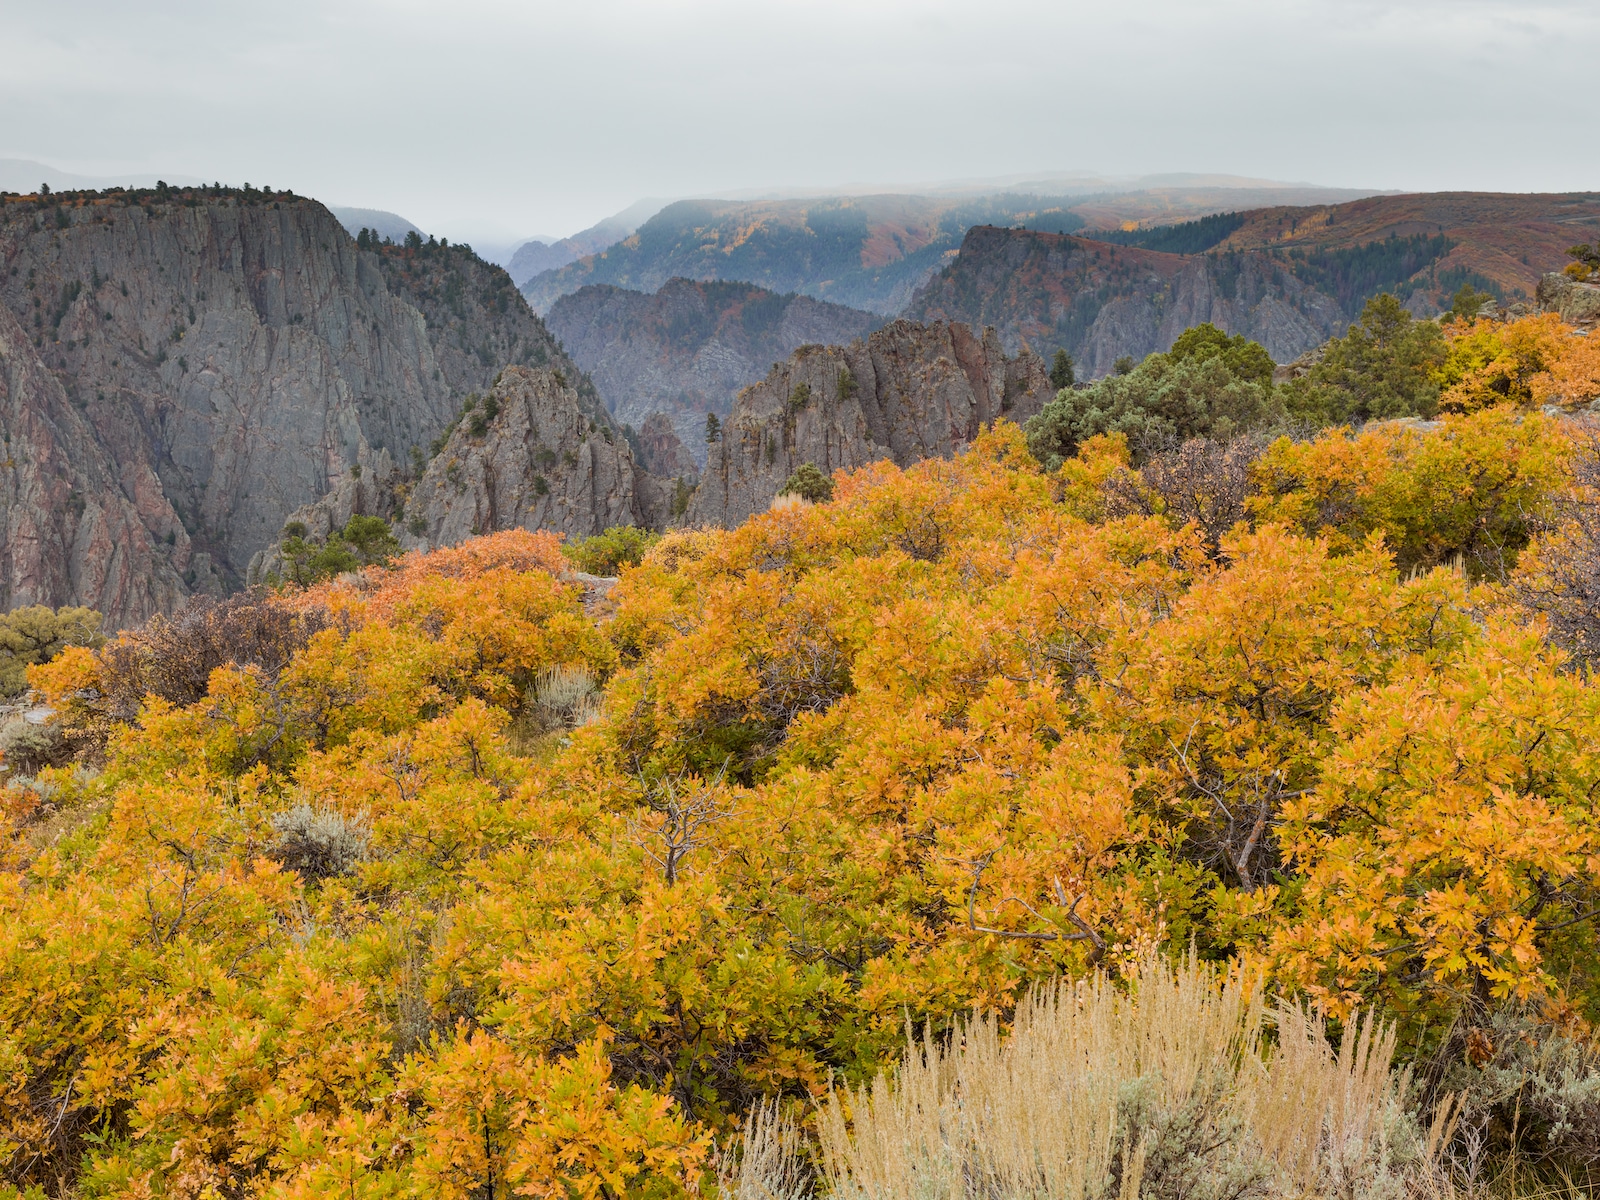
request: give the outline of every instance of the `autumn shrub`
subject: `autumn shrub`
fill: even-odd
[[[634,526],[617,526],[586,538],[576,539],[566,546],[566,555],[578,569],[597,576],[610,577],[618,575],[624,566],[636,566],[660,535]]]
[[[1253,468],[1270,443],[1260,434],[1244,434],[1228,440],[1193,438],[1151,454],[1139,469],[1118,471],[1104,481],[1105,513],[1112,518],[1138,514],[1160,516],[1180,527],[1192,522],[1200,530],[1211,553],[1218,551],[1223,536],[1247,517],[1246,502],[1253,488]]]
[[[239,593],[220,601],[198,596],[172,616],[155,616],[139,630],[125,632],[99,652],[98,686],[108,710],[124,720],[132,716],[149,695],[179,706],[192,704],[206,696],[213,671],[227,665],[252,667],[274,680],[319,631],[328,627],[332,618],[324,611],[292,603],[271,594]]]
[[[65,607],[58,609],[35,605],[18,608],[0,616],[0,697],[14,697],[27,689],[26,666],[49,662],[69,646],[99,647],[106,640],[101,632],[101,614],[85,607]]]
[[[1551,502],[1565,484],[1567,437],[1551,418],[1492,407],[1466,416],[1446,418],[1435,432],[1407,422],[1373,423],[1357,433],[1339,428],[1306,442],[1276,441],[1253,466],[1255,492],[1244,504],[1255,521],[1280,523],[1310,535],[1323,534],[1336,549],[1352,548],[1379,532],[1402,569],[1428,568],[1460,558],[1474,575],[1503,579],[1534,532],[1547,520]]]
[[[1502,547],[1568,478],[1554,422],[1497,410],[1270,447],[1248,475],[1270,483],[1224,531],[1241,466],[1210,446],[1155,445],[1135,480],[1128,438],[1099,434],[1047,471],[1014,425],[987,430],[955,458],[838,473],[833,501],[766,511],[734,530],[675,530],[649,546],[613,587],[614,616],[594,620],[553,534],[499,534],[279,596],[236,628],[143,631],[121,651],[72,648],[29,672],[69,729],[87,712],[100,722],[100,774],[40,773],[60,802],[0,792],[0,1127],[11,1185],[65,1195],[678,1196],[711,1189],[719,1155],[757,1111],[881,1113],[983,1173],[1045,1162],[1155,1194],[1380,1194],[1418,1179],[1394,1047],[1426,1067],[1448,1058],[1461,1012],[1600,1012],[1593,927],[1600,694],[1534,622],[1452,565],[1480,545]],[[970,1139],[948,1073],[983,1065],[1010,1142]],[[805,1189],[797,1132],[747,1156],[786,1189]],[[903,1144],[850,1138],[852,1180]],[[905,1052],[908,1022],[921,1046],[902,1073],[926,1105],[879,1077]],[[1119,1080],[1061,1069],[1074,1045]],[[1059,1134],[1089,1130],[1093,1151],[1067,1159]],[[1144,507],[1116,508],[1112,491],[1126,483]],[[176,664],[138,657],[170,643]]]
[[[1549,370],[1561,355],[1567,336],[1556,314],[1543,314],[1505,323],[1483,318],[1469,325],[1458,323],[1449,329],[1448,352],[1437,373],[1441,387],[1440,406],[1445,411],[1468,412],[1503,404],[1527,407],[1535,402],[1534,380]]]
[[[556,575],[569,568],[558,537],[550,532],[515,529],[473,538],[456,546],[406,554],[388,564],[385,569],[339,580],[329,580],[284,598],[305,612],[322,607],[336,613],[356,609],[367,620],[382,620],[424,580],[471,580],[493,570]]]
[[[1569,458],[1570,483],[1554,490],[1543,526],[1510,580],[1510,597],[1521,611],[1544,621],[1551,640],[1571,654],[1578,665],[1591,668],[1600,656],[1600,434],[1591,424],[1573,425]]]

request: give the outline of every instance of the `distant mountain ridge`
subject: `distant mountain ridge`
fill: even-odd
[[[867,196],[798,201],[750,201],[687,200],[667,206],[625,240],[601,252],[531,278],[522,288],[536,312],[547,312],[559,297],[588,284],[605,284],[654,293],[670,278],[751,283],[779,294],[793,292],[892,317],[909,300],[917,285],[959,246],[964,229],[975,223],[1049,220],[1051,228],[1074,229],[1082,222],[1057,201],[1032,197],[944,200],[905,196]]]
[[[615,417],[641,430],[652,413],[664,413],[697,459],[704,457],[706,414],[726,418],[740,389],[764,374],[769,364],[784,359],[803,344],[851,342],[885,323],[878,315],[793,294],[780,295],[746,283],[699,282],[678,278],[669,280],[653,295],[605,285],[590,285],[556,301],[545,322],[576,362],[592,375]]]
[[[1393,292],[1421,316],[1448,308],[1450,295],[1466,282],[1508,301],[1530,298],[1541,274],[1566,262],[1565,248],[1600,235],[1600,194],[1505,196],[1483,192],[1371,197],[1338,205],[1257,209],[1177,225],[1065,237],[1024,230],[978,227],[969,231],[958,256],[927,282],[905,312],[909,318],[993,325],[1009,352],[1027,345],[1047,357],[1059,348],[1074,356],[1082,378],[1106,374],[1118,358],[1165,350],[1183,329],[1205,321],[1260,342],[1281,363],[1344,331],[1367,299],[1381,291]],[[1199,252],[1169,253],[1152,246],[1171,246]]]
[[[1229,188],[1208,185],[1163,187],[1121,194],[996,193],[821,195],[803,199],[686,200],[664,207],[631,236],[592,255],[541,272],[521,284],[535,311],[546,314],[557,298],[593,282],[653,293],[670,277],[747,282],[781,293],[790,291],[893,317],[905,308],[918,286],[955,254],[967,229],[982,223],[1066,233],[1085,227],[1112,228],[1154,219],[1176,220],[1262,204],[1330,202],[1364,194],[1355,190],[1276,186]]]
[[[381,238],[387,238],[396,243],[402,243],[409,232],[424,233],[418,226],[398,214],[382,210],[330,205],[329,209],[349,234],[354,238],[363,227],[377,232]]]
[[[579,259],[599,252],[627,238],[646,220],[660,210],[662,202],[651,199],[645,199],[569,237],[557,240],[532,239],[522,244],[510,257],[506,267],[520,287],[542,272],[561,268]]]

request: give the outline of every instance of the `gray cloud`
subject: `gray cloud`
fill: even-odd
[[[647,0],[512,3],[508,0],[286,0],[270,6],[199,0],[0,0],[7,45],[0,81],[0,156],[39,159],[83,174],[167,172],[283,186],[341,203],[388,207],[438,231],[568,232],[643,195],[711,194],[752,188],[920,181],[1067,170],[1125,173],[1198,170],[1356,186],[1528,190],[1600,188],[1588,145],[1594,136],[1581,66],[1600,52],[1600,15],[1592,3],[1509,3],[1502,0],[1239,0],[1091,3],[1038,0]]]

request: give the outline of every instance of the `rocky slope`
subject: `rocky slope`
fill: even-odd
[[[681,278],[669,280],[654,295],[603,285],[590,285],[555,302],[545,320],[571,357],[592,376],[615,418],[640,429],[651,413],[667,413],[680,438],[702,459],[707,413],[726,418],[740,388],[761,377],[773,362],[784,359],[799,346],[814,343],[847,343],[884,323],[877,315],[792,294],[780,295],[749,284],[696,282]]]
[[[1183,330],[1206,321],[1262,343],[1277,361],[1289,360],[1345,330],[1349,317],[1337,300],[1300,281],[1287,266],[1261,253],[1177,255],[1068,236],[984,226],[969,230],[958,257],[920,291],[906,313],[910,319],[957,321],[995,327],[1005,348],[1014,354],[1025,345],[1047,358],[1058,348],[1073,355],[1081,378],[1107,374],[1118,358],[1166,350]]]
[[[675,481],[651,475],[638,460],[623,434],[588,410],[564,370],[511,365],[499,374],[483,396],[474,396],[418,479],[386,471],[382,457],[374,471],[347,476],[326,495],[289,515],[319,541],[357,515],[377,516],[391,522],[403,547],[424,549],[457,543],[472,536],[515,528],[548,529],[574,536],[587,536],[617,525],[665,526],[669,518]],[[278,543],[255,555],[248,572],[249,583],[262,583],[284,578],[285,566]],[[684,452],[668,428],[658,449],[667,464]]]
[[[1037,413],[1053,394],[1042,360],[1030,352],[1007,358],[993,329],[978,336],[964,324],[945,322],[921,324],[900,320],[846,346],[806,346],[772,368],[763,381],[741,392],[689,503],[686,523],[732,526],[765,509],[799,465],[811,462],[825,473],[887,459],[904,466],[929,457],[950,457],[977,435],[980,426],[1002,418],[1020,422]]]
[[[0,309],[4,313],[6,425],[14,444],[1,485],[9,499],[0,593],[10,602],[92,603],[116,626],[136,622],[193,592],[239,585],[252,556],[275,539],[288,515],[360,473],[374,481],[388,461],[413,462],[507,362],[544,363],[581,377],[503,274],[460,248],[417,246],[361,252],[322,205],[283,194],[203,188],[5,198],[0,203]],[[599,422],[607,420],[591,386],[578,402]]]

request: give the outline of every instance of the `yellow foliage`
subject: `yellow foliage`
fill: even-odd
[[[867,1081],[900,1050],[907,1020],[945,1031],[972,1008],[1004,1016],[1035,983],[1136,966],[1165,947],[1251,961],[1340,1010],[1377,999],[1407,1020],[1408,1036],[1448,1015],[1462,990],[1509,997],[1556,994],[1554,927],[1593,908],[1600,735],[1593,687],[1525,630],[1483,620],[1459,573],[1412,568],[1519,544],[1514,514],[1535,512],[1564,477],[1564,440],[1547,419],[1498,410],[1274,446],[1262,463],[1253,516],[1209,557],[1203,533],[1154,516],[1108,519],[1099,497],[1127,448],[1103,439],[1048,477],[1009,425],[985,433],[958,459],[840,474],[832,503],[764,512],[735,531],[674,531],[616,584],[614,621],[588,621],[551,538],[501,535],[297,599],[331,615],[281,667],[225,661],[193,703],[152,696],[108,730],[102,769],[54,795],[86,819],[36,853],[22,837],[40,807],[6,802],[12,855],[0,871],[0,1130],[19,1180],[99,1196],[680,1196],[708,1185],[710,1138],[732,1132],[757,1096],[821,1099],[835,1080]],[[605,687],[601,719],[545,729],[537,755],[517,753],[543,670],[579,666]],[[115,669],[108,652],[69,651],[35,673],[35,684],[66,703]]]
[[[1530,537],[1530,528],[1566,477],[1567,438],[1555,422],[1538,414],[1521,415],[1509,408],[1485,408],[1464,416],[1445,416],[1436,432],[1424,432],[1414,421],[1370,423],[1357,435],[1334,429],[1309,442],[1294,443],[1280,438],[1255,465],[1256,492],[1245,504],[1254,519],[1279,523],[1307,534],[1322,532],[1336,552],[1350,551],[1378,531],[1403,568],[1430,567],[1462,557],[1475,569],[1498,575]]]
[[[1596,380],[1587,354],[1582,365],[1574,360],[1574,339],[1556,314],[1539,314],[1504,323],[1482,318],[1472,323],[1458,322],[1447,327],[1448,353],[1439,373],[1441,412],[1469,413],[1504,404],[1527,406],[1564,395],[1563,385],[1573,389],[1575,402],[1590,385],[1600,395],[1600,380]]]

